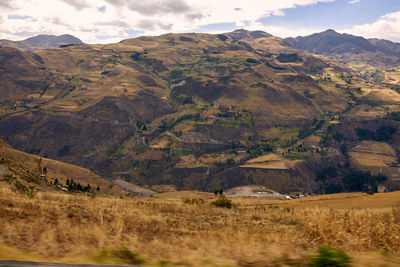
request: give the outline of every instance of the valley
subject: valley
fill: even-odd
[[[238,30],[222,34],[187,33],[137,37],[112,44],[82,44],[51,46],[46,36],[45,47],[20,47],[21,43],[0,47],[0,186],[0,260],[15,260],[43,262],[161,266],[317,266],[316,261],[330,253],[347,266],[397,266],[399,261],[399,191],[400,187],[399,142],[400,102],[397,54],[382,50],[382,41],[362,39],[329,31],[312,37],[313,50],[290,39],[282,39],[261,31]],[[326,35],[337,45],[328,51],[316,48],[327,48]],[[377,54],[381,60],[374,64]]]
[[[363,142],[356,132],[356,128],[392,127],[394,132],[388,138],[379,141],[392,149],[391,155],[381,163],[387,179],[384,184],[388,191],[399,189],[397,178],[398,169],[391,163],[397,161],[397,154],[392,152],[399,150],[397,113],[400,96],[396,90],[397,81],[395,71],[381,80],[371,80],[349,62],[336,63],[335,58],[314,55],[289,45],[287,41],[262,32],[237,31],[223,34],[176,34],[128,39],[115,44],[99,45],[79,45],[30,51],[1,47],[0,52],[4,57],[1,75],[7,83],[1,85],[1,109],[0,136],[16,149],[88,168],[110,181],[121,180],[151,189],[160,185],[172,184],[180,190],[212,191],[250,184],[259,184],[283,193],[298,192],[323,193],[327,185],[318,180],[318,174],[328,168],[360,168],[377,174],[381,171],[359,159],[359,155],[342,149],[355,147]],[[341,191],[350,190],[342,183],[344,173],[330,181]],[[260,157],[271,157],[272,161],[259,161]]]

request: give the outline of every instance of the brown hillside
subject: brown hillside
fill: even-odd
[[[94,191],[98,186],[100,190],[94,192],[104,195],[123,195],[127,193],[87,169],[78,166],[25,153],[12,148],[2,140],[0,138],[0,149],[1,165],[6,172],[0,173],[1,178],[9,182],[14,182],[10,177],[11,177],[25,184],[37,186],[40,190],[57,190],[50,185],[57,179],[61,185],[66,186],[66,179],[73,180],[83,186],[90,184],[91,187]]]

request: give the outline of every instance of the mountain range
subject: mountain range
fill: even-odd
[[[57,36],[53,35],[39,35],[32,37],[26,39],[21,41],[0,40],[0,46],[7,47],[11,47],[20,49],[25,50],[36,50],[48,48],[58,48],[61,46],[76,45],[84,43],[78,38],[68,34],[67,34]]]
[[[345,33],[341,34],[331,29],[322,32],[313,34],[308,36],[292,38],[286,38],[285,41],[297,48],[307,51],[311,53],[333,57],[335,59],[342,59],[349,62],[355,58],[351,56],[347,58],[347,55],[362,56],[362,61],[370,60],[385,64],[397,64],[400,56],[400,43],[396,43],[388,40],[378,39],[369,39],[359,36],[350,35]]]
[[[325,192],[355,190],[347,182],[354,169],[385,174],[388,178],[385,185],[390,191],[400,187],[396,179],[398,174],[396,150],[400,150],[397,114],[400,110],[398,88],[400,70],[391,63],[399,61],[396,50],[399,44],[386,41],[339,34],[331,30],[306,37],[282,39],[260,31],[237,30],[222,34],[170,34],[149,37],[145,36],[105,45],[68,45],[55,49],[18,49],[14,47],[0,47],[0,137],[16,149],[85,167],[110,180],[121,180],[149,187],[170,184],[179,188],[209,191],[249,184],[261,184],[280,192]],[[72,43],[73,38],[59,38],[54,43],[52,38],[42,36],[23,42],[31,48]],[[354,67],[356,60],[363,63],[361,70]],[[361,181],[359,187],[376,186]],[[335,175],[323,175],[327,170],[334,170]]]

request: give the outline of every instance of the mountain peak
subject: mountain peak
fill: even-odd
[[[261,38],[272,37],[272,35],[260,30],[256,31],[250,31],[243,29],[237,29],[233,31],[225,34],[226,35],[234,39],[256,39]]]
[[[357,54],[365,52],[376,52],[376,47],[370,42],[363,37],[346,34],[341,34],[331,29],[326,30],[326,31],[318,33],[303,37],[290,38],[284,39],[293,46],[300,49],[305,50],[312,53],[325,55],[340,54],[348,53]]]
[[[83,42],[78,38],[69,34],[64,34],[59,36],[53,35],[39,35],[32,37],[26,39],[22,41],[21,42],[31,46],[38,47],[53,48],[61,46],[59,45],[78,44],[83,44]]]
[[[320,33],[320,34],[329,35],[339,35],[341,34],[332,29],[329,29],[325,31]]]

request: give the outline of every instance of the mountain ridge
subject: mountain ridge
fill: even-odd
[[[368,39],[361,36],[357,36],[345,33],[341,34],[331,29],[319,33],[315,33],[307,36],[300,36],[293,38],[285,38],[285,41],[297,48],[313,53],[332,57],[336,59],[341,56],[346,54],[355,55],[362,55],[366,58],[370,58],[372,63],[373,58],[381,56],[391,58],[392,64],[396,64],[400,57],[400,43],[398,43],[383,39],[371,38]],[[378,61],[390,62],[386,59],[379,59]],[[339,58],[346,61],[345,57]]]
[[[316,179],[316,173],[326,166],[323,159],[345,163],[346,157],[340,151],[341,144],[331,136],[349,119],[384,117],[389,104],[394,111],[400,98],[396,91],[369,82],[347,65],[289,46],[283,39],[258,32],[254,34],[241,30],[233,38],[228,34],[167,34],[159,36],[143,36],[108,45],[81,45],[58,49],[43,49],[32,53],[9,48],[0,48],[5,58],[13,58],[19,64],[4,64],[2,73],[8,82],[8,86],[0,85],[0,93],[16,87],[17,95],[4,94],[1,104],[0,134],[13,146],[21,150],[80,165],[95,171],[105,177],[127,181],[140,185],[153,185],[172,184],[181,189],[213,190],[243,185],[247,183],[263,184],[279,192],[305,191],[316,192],[324,190]],[[282,153],[276,162],[262,161],[250,167],[244,163],[267,153]],[[349,127],[360,124],[351,121],[342,135],[352,142],[357,142],[355,130]],[[376,115],[358,115],[368,109],[374,109]],[[286,165],[286,156],[295,161]]]
[[[64,34],[62,35],[39,35],[35,36],[19,41],[13,41],[4,39],[0,41],[0,46],[7,46],[20,49],[29,51],[48,48],[59,48],[60,46],[77,45],[84,44],[80,39],[72,35],[68,34]]]

